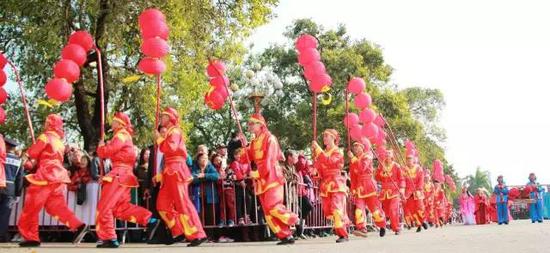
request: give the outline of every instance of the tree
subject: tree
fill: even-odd
[[[468,190],[473,193],[475,193],[477,189],[481,188],[485,188],[486,189],[490,192],[492,192],[492,185],[490,179],[490,175],[489,171],[483,170],[479,167],[477,167],[475,173],[472,175],[467,176],[464,181],[468,186]]]
[[[103,70],[105,85],[105,102],[109,111],[125,111],[133,117],[137,135],[135,142],[140,145],[150,142],[155,106],[155,87],[153,78],[143,76],[135,83],[122,83],[124,77],[137,74],[136,66],[140,57],[139,48],[140,38],[136,19],[141,11],[149,7],[157,7],[165,13],[170,29],[171,54],[167,58],[169,69],[164,78],[164,105],[176,106],[180,113],[185,116],[200,104],[201,95],[207,88],[204,68],[209,57],[215,57],[239,64],[245,52],[242,41],[254,28],[267,22],[272,14],[272,8],[277,4],[278,0],[211,1],[189,0],[156,0],[142,1],[120,0],[51,0],[31,1],[5,0],[0,3],[0,15],[3,21],[0,25],[0,46],[21,69],[22,78],[26,85],[36,127],[40,126],[45,115],[51,112],[60,112],[65,117],[69,132],[78,132],[82,139],[86,150],[94,150],[99,136],[100,114],[99,90],[95,70],[89,64],[98,60],[95,53],[89,54],[81,79],[74,84],[74,99],[58,108],[39,108],[37,100],[44,97],[44,84],[51,75],[54,62],[59,58],[60,51],[72,31],[83,29],[90,31],[102,53]],[[8,135],[17,136],[18,124],[23,121],[22,113],[11,112],[11,117],[1,130]],[[12,109],[20,109],[19,105]],[[192,125],[186,124],[187,129]]]

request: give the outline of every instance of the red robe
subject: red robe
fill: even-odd
[[[63,157],[65,148],[60,134],[54,131],[46,131],[38,137],[37,141],[26,151],[30,159],[38,161],[36,173],[27,175],[26,178],[30,183],[26,190],[23,210],[19,220],[18,227],[20,233],[26,241],[40,241],[38,233],[39,213],[43,206],[48,214],[73,230],[78,228],[83,224],[67,206],[65,195],[67,188],[66,184],[71,182],[69,178],[66,170],[63,166]]]
[[[489,223],[489,219],[488,218],[489,214],[488,209],[488,201],[486,196],[477,194],[475,197],[475,205],[476,203],[475,210],[475,214],[476,224],[480,225],[481,224],[485,224]]]
[[[385,228],[386,224],[386,219],[378,196],[376,184],[373,177],[373,170],[372,159],[366,152],[359,157],[352,157],[350,165],[351,193],[355,200],[356,209],[355,210],[355,221],[356,229],[364,229],[366,225],[365,205],[369,209],[376,225],[381,228]]]
[[[259,199],[262,206],[267,224],[279,239],[289,238],[292,234],[290,227],[298,222],[298,216],[286,209],[283,203],[284,199],[284,190],[283,186],[285,181],[279,162],[284,159],[276,137],[270,133],[266,128],[261,133],[252,140],[249,146],[243,149],[244,154],[241,157],[241,162],[246,163],[253,161],[256,166],[257,170],[250,172],[252,178],[256,179],[256,188],[255,192]]]
[[[385,166],[384,164],[380,163],[377,170],[375,174],[375,178],[381,185],[381,190],[379,195],[382,205],[384,212],[390,219],[391,227],[394,232],[399,232],[400,230],[399,206],[400,200],[400,188],[405,188],[405,183],[402,175],[400,166],[394,162],[389,166]]]
[[[416,166],[412,168],[405,167],[404,176],[406,185],[405,190],[405,198],[406,198],[404,210],[405,212],[405,218],[411,226],[415,225],[420,226],[424,223],[425,219],[424,213],[425,209],[423,201],[424,199],[424,173],[421,167]]]
[[[188,190],[189,184],[193,179],[189,169],[186,164],[186,159],[188,155],[185,144],[182,131],[178,126],[172,126],[167,131],[164,137],[157,140],[157,144],[160,150],[164,155],[164,160],[165,166],[161,176],[161,185],[156,204],[159,214],[171,231],[173,238],[183,234],[189,240],[201,239],[206,237],[196,209],[190,199]]]
[[[315,160],[314,164],[318,172],[321,179],[320,190],[320,195],[322,202],[323,212],[326,218],[333,220],[333,226],[337,235],[341,237],[347,237],[347,225],[349,222],[346,212],[346,192],[347,194],[346,178],[341,174],[344,163],[343,155],[337,147],[335,147],[330,150],[323,150],[319,148],[315,150]]]
[[[136,156],[131,135],[126,129],[120,129],[115,131],[114,136],[107,144],[98,146],[97,151],[98,156],[103,159],[110,159],[112,164],[112,168],[110,172],[102,178],[102,188],[97,210],[96,231],[98,238],[104,241],[118,239],[114,227],[114,218],[119,219],[143,225],[147,224],[152,214],[146,209],[130,203],[131,193],[131,188],[138,187],[138,181],[133,172]]]
[[[424,203],[425,209],[424,216],[427,220],[429,222],[432,224],[436,223],[435,222],[434,209],[434,187],[435,188],[432,182],[430,181],[424,183]]]
[[[434,216],[436,225],[442,226],[445,219],[446,209],[447,211],[446,202],[447,204],[446,197],[444,191],[441,187],[436,187],[434,194],[435,194],[434,199]]]

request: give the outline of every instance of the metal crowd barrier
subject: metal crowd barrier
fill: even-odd
[[[199,185],[200,189],[200,202],[199,215],[204,228],[226,228],[230,226],[226,223],[222,226],[218,226],[219,218],[222,211],[227,218],[227,208],[220,208],[228,205],[228,200],[223,191],[228,190],[226,186],[217,182],[207,182]],[[264,226],[268,236],[270,232],[266,225],[258,198],[253,193],[253,189],[249,184],[253,183],[247,179],[247,191],[241,191],[236,189],[241,186],[236,184],[232,186],[235,196],[235,227],[244,226]],[[87,197],[85,202],[81,205],[76,205],[76,192],[68,191],[66,195],[68,207],[74,211],[76,216],[84,222],[90,225],[92,231],[95,231],[95,218],[97,205],[101,191],[99,184],[95,182],[87,184]],[[313,187],[309,189],[309,196],[312,206],[312,211],[305,220],[305,230],[331,229],[331,222],[324,218],[319,191],[319,182],[314,180]],[[299,200],[299,185],[293,182],[287,182],[284,187],[285,197],[285,203],[288,209],[297,214],[301,214],[302,204]],[[43,210],[40,212],[39,227],[39,231],[67,231],[66,227],[58,221],[54,219]],[[16,225],[22,211],[25,195],[25,190],[23,190],[21,200],[12,211],[9,224],[12,231],[17,230]],[[128,231],[137,230],[143,230],[144,228],[136,225],[118,221],[115,225],[115,230],[123,232],[122,237],[122,243],[127,242],[127,235]],[[346,211],[351,223],[350,226],[353,227],[354,215],[354,207],[351,196],[348,198]],[[217,203],[208,203],[205,191],[207,187],[218,195]],[[138,203],[139,197],[137,193],[137,188],[133,188],[132,203]],[[376,229],[370,213],[367,217],[367,225],[373,229]],[[238,210],[238,197],[242,202],[244,207],[242,213]],[[196,196],[193,196],[193,184],[191,184],[189,193],[194,203]],[[245,224],[239,224],[240,217],[244,219]],[[210,209],[210,215],[206,215],[206,208]]]

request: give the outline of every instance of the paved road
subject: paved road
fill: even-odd
[[[464,226],[460,225],[448,226],[441,229],[433,228],[418,234],[411,230],[397,236],[390,234],[383,238],[379,238],[377,234],[371,233],[367,239],[352,237],[349,243],[339,244],[334,243],[335,237],[299,241],[293,246],[277,246],[272,242],[251,243],[207,244],[197,248],[186,248],[183,244],[177,245],[155,247],[143,244],[127,244],[118,249],[108,250],[106,251],[145,253],[187,252],[192,253],[259,253],[263,252],[276,253],[317,253],[321,252],[340,253],[366,253],[370,252],[385,253],[403,252],[442,253],[462,252],[471,253],[488,253],[493,252],[504,253],[511,252],[518,253],[527,252],[531,253],[542,252],[550,252],[550,221],[540,224],[532,224],[527,221],[515,221],[507,226],[490,225],[474,226]],[[75,247],[68,243],[45,243],[41,248],[31,249],[18,249],[15,244],[0,244],[0,252],[16,252],[35,253],[48,252],[57,253],[74,252],[98,252],[94,244],[88,243],[79,245],[77,251]]]

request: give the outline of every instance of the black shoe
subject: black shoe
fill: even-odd
[[[303,234],[299,234],[301,235],[298,235],[298,238],[305,240],[308,238]]]
[[[543,223],[543,220],[538,220],[538,223]]]
[[[417,227],[416,231],[417,233],[421,232],[422,228],[420,225],[419,227]]]
[[[336,241],[336,243],[341,243],[349,241],[350,240],[346,237],[339,237]]]
[[[207,241],[207,240],[206,236],[205,238],[198,239],[192,240],[188,245],[187,243],[187,247],[196,247]]]
[[[508,225],[510,223],[508,222],[504,222],[505,225]]]
[[[148,235],[147,238],[148,240],[152,240],[153,236],[154,238],[155,233],[158,228],[160,224],[160,221],[156,219],[154,220],[156,221],[147,224],[147,226],[146,231]]]
[[[276,244],[278,245],[288,245],[293,244],[295,243],[295,239],[291,236],[288,237],[284,239],[283,239]]]
[[[428,228],[428,225],[425,221],[424,223],[423,221],[422,226],[424,229],[425,230],[429,229]]]
[[[182,235],[178,236],[170,240],[168,240],[163,244],[167,245],[171,245],[177,243],[183,242],[185,239],[186,238]]]
[[[396,234],[394,235],[400,235],[400,232],[398,231],[394,233]]]
[[[39,247],[41,243],[38,241],[23,241],[19,243],[19,246],[22,247]]]
[[[380,237],[384,237],[386,233],[386,229],[384,228],[380,228],[380,229],[379,233]]]
[[[103,241],[103,243],[101,244],[96,245],[97,248],[118,248],[120,245],[118,241],[116,240],[111,240],[107,241]]]
[[[80,243],[89,230],[89,225],[85,224],[82,224],[77,230],[74,235],[72,243],[75,244],[76,244]]]

